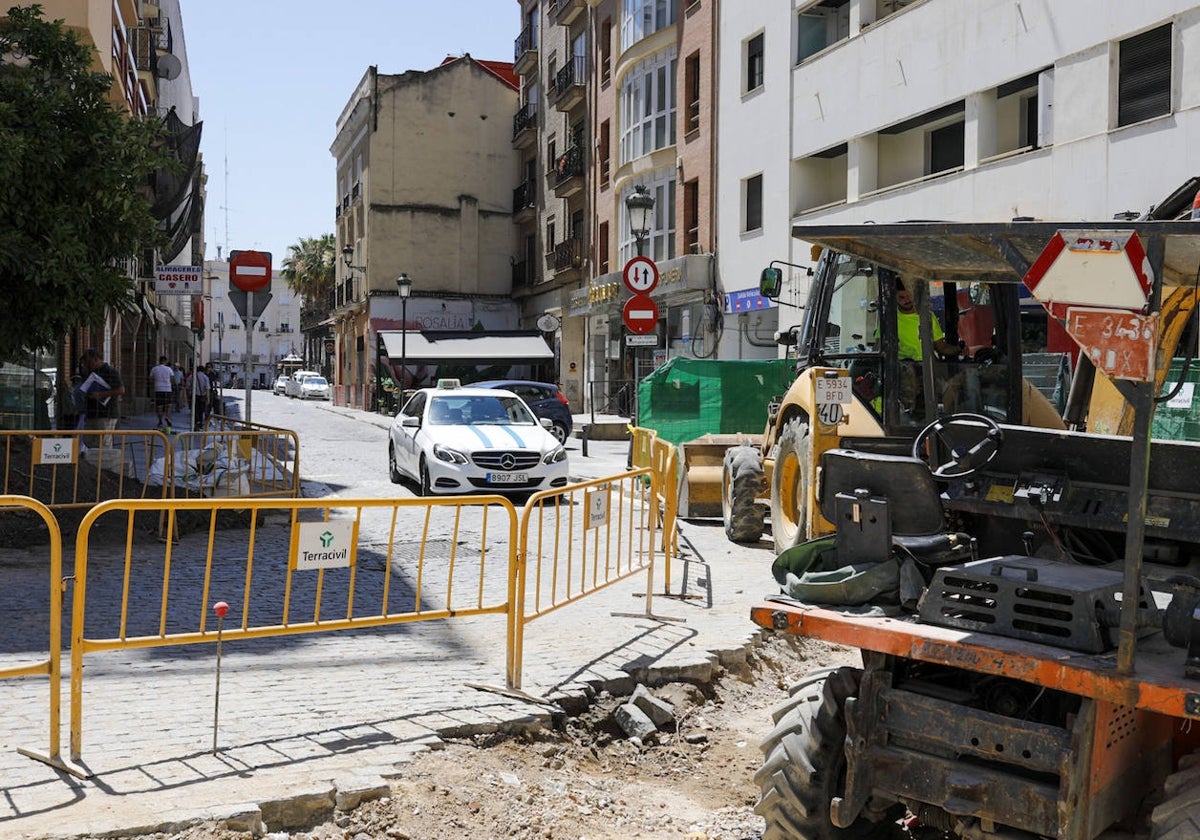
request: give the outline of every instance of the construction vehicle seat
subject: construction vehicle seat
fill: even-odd
[[[927,463],[917,458],[832,448],[820,456],[820,482],[818,502],[822,515],[836,526],[839,555],[883,561],[896,549],[925,566],[937,566],[973,559],[974,547],[970,535],[946,532],[940,491]]]

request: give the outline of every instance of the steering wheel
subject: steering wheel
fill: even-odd
[[[914,458],[928,460],[932,456],[930,444],[933,437],[950,452],[950,460],[937,465],[930,463],[931,472],[935,479],[950,480],[968,477],[980,471],[994,460],[1003,442],[1003,431],[990,417],[972,413],[956,413],[936,420],[921,430],[914,441],[912,453]],[[970,442],[969,446],[954,446],[954,439],[962,438]],[[959,434],[945,434],[951,428],[958,430]]]

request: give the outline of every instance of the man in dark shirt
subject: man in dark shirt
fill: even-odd
[[[120,416],[120,397],[126,392],[119,372],[112,366],[105,362],[102,355],[97,349],[89,348],[82,355],[81,366],[85,374],[83,388],[87,398],[86,410],[87,416],[86,429],[110,432],[115,429],[117,421]],[[104,435],[100,442],[101,446],[111,445],[111,435]]]

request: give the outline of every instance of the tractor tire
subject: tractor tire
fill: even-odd
[[[763,509],[755,500],[765,487],[761,453],[752,446],[744,444],[727,449],[724,455],[722,478],[722,510],[725,532],[729,540],[738,543],[756,543],[764,532],[764,520]]]
[[[772,476],[771,501],[772,533],[777,554],[806,540],[807,503],[812,471],[808,423],[806,418],[798,417],[789,420],[780,436]]]
[[[1165,780],[1163,801],[1156,805],[1151,814],[1151,840],[1182,840],[1200,837],[1200,752],[1195,752],[1180,759],[1179,769]]]
[[[810,840],[890,840],[905,837],[904,831],[897,821],[905,812],[900,802],[887,809],[887,816],[874,822],[864,815],[848,828],[840,829],[830,821],[831,800],[843,792],[846,762],[845,755],[846,728],[844,714],[845,700],[857,693],[862,671],[843,666],[805,683],[797,695],[805,700],[787,711],[761,745],[766,760],[754,777],[763,794],[753,810],[767,821],[762,840],[790,840],[800,837]]]

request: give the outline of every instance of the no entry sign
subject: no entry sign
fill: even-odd
[[[259,292],[269,287],[271,280],[271,253],[248,250],[241,251],[235,250],[230,252],[229,273],[230,282],[239,289],[248,293]]]
[[[622,314],[624,324],[633,334],[644,335],[650,333],[655,329],[659,318],[659,308],[652,298],[644,294],[635,294],[626,301],[623,307]]]

